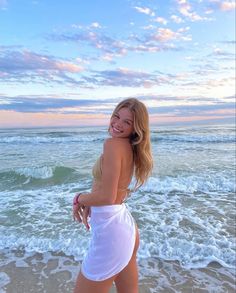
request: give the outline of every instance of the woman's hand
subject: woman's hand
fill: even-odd
[[[90,226],[88,222],[88,216],[89,218],[91,213],[90,211],[90,207],[86,207],[80,204],[78,201],[80,194],[81,193],[77,193],[74,197],[73,202],[73,216],[74,220],[77,220],[80,224],[82,221],[88,231],[90,228]]]
[[[91,212],[90,207],[84,207],[82,214],[82,221],[85,226],[87,230],[90,230],[90,226],[88,222],[88,217],[90,217]]]
[[[83,216],[83,212],[84,206],[80,204],[79,204],[78,200],[80,193],[78,193],[74,196],[73,203],[73,216],[74,220],[76,220],[80,223],[82,222]]]

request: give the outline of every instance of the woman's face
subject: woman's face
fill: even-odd
[[[110,121],[109,132],[112,137],[126,138],[130,137],[130,136],[134,130],[133,122],[134,118],[133,117],[133,113],[127,108],[121,108],[119,111],[115,112]]]

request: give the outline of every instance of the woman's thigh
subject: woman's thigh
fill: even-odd
[[[116,276],[114,276],[110,278],[103,281],[93,281],[88,279],[80,272],[77,279],[76,284],[74,291],[74,293],[108,293]]]
[[[120,272],[115,280],[115,283],[117,290],[118,293],[128,293],[126,292],[133,293],[138,293],[138,272],[136,258],[133,258],[132,256],[132,258],[127,266]]]
[[[136,240],[134,249],[132,257],[129,262],[127,266],[118,274],[115,280],[116,287],[118,293],[128,293],[126,292],[133,293],[138,293],[138,270],[136,258],[136,254],[139,246],[139,235],[137,227],[136,228]]]

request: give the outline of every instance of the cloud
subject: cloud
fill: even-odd
[[[99,28],[103,28],[102,27],[98,22],[95,22],[91,23],[90,27],[93,28],[97,28],[95,29]]]
[[[155,14],[150,8],[144,7],[139,7],[135,6],[134,8],[139,12],[147,15],[154,16],[155,16]]]
[[[230,1],[214,0],[210,0],[211,6],[212,8],[221,10],[222,11],[234,11],[236,7],[236,5],[235,1]]]
[[[154,36],[153,34],[153,39],[154,39],[160,42],[166,42],[172,40],[177,39],[178,34],[170,29],[168,28],[159,28],[156,34]]]
[[[88,30],[93,31],[91,30],[101,29],[103,28],[101,24],[100,23],[95,21],[96,22],[92,22],[90,25],[86,25],[76,24],[75,23],[71,25],[72,28],[78,30]]]
[[[236,41],[234,40],[230,40],[226,41],[222,41],[221,43],[222,43],[230,45],[236,45]]]
[[[55,60],[55,57],[40,54],[25,50],[26,51],[10,51],[4,52],[0,56],[0,66],[3,71],[7,72],[25,71],[30,70],[28,71],[47,70],[52,71],[56,70],[70,72],[70,73],[81,72],[83,69],[83,67],[67,61]]]
[[[235,1],[222,1],[224,2],[220,2],[220,9],[223,11],[234,11],[236,6],[236,5]]]
[[[185,27],[181,28],[176,31],[174,31],[168,28],[159,27],[155,31],[153,27],[150,27],[151,32],[147,33],[141,38],[136,35],[130,37],[131,42],[127,42],[126,48],[128,53],[129,51],[140,52],[145,52],[154,53],[164,51],[178,51],[183,50],[182,43],[176,44],[177,42],[182,41],[190,41],[192,38],[188,32],[190,27]]]
[[[198,78],[191,79],[191,78],[184,80],[181,83],[181,80],[176,83],[178,86],[182,86],[184,91],[184,89],[188,89],[192,91],[193,92],[197,91],[204,92],[206,95],[208,91],[213,92],[214,92],[216,96],[223,96],[225,92],[229,93],[234,91],[235,80],[234,76],[225,77],[221,78],[222,77],[217,77],[211,72],[205,70],[198,70],[200,71],[193,72],[193,76],[198,74]]]
[[[171,21],[172,20],[176,23],[178,24],[184,22],[184,20],[180,17],[175,15],[171,15],[170,19],[171,17]]]
[[[82,68],[80,66],[70,62],[58,60],[51,56],[41,55],[33,52],[25,51],[8,51],[8,52],[0,56],[0,78],[1,82],[18,83],[40,83],[45,84],[52,83],[74,86],[79,86],[83,88],[94,88],[98,86],[139,87],[150,88],[157,85],[164,84],[169,84],[171,79],[173,79],[171,75],[158,72],[153,72],[137,71],[122,67],[112,70],[105,70],[97,71],[93,70],[81,72]],[[147,47],[137,47],[132,50],[147,50]],[[105,57],[109,58],[109,54],[104,56]],[[149,44],[149,49],[152,50],[152,48]],[[153,46],[153,50],[158,48]]]
[[[214,0],[210,0],[210,4],[211,2],[213,6],[211,7],[218,9],[220,9],[222,11],[234,11],[236,6],[235,1],[230,1]]]
[[[156,33],[150,36],[150,39],[160,42],[167,42],[175,40],[180,40],[189,41],[191,40],[191,36],[189,35],[186,36],[183,34],[189,30],[189,27],[185,27],[187,28],[181,28],[176,31],[174,31],[168,28],[158,28]]]
[[[94,80],[92,81],[97,85],[109,86],[132,87],[139,87],[150,88],[157,85],[170,83],[171,79],[171,75],[165,75],[159,72],[157,73],[149,73],[142,71],[137,71],[131,70],[127,68],[120,68],[113,70],[95,71],[93,75]]]
[[[131,46],[128,48],[130,51],[139,52],[147,52],[154,53],[162,51],[178,51],[181,49],[179,48],[178,48],[172,44],[160,44],[152,43],[151,40],[137,45]]]
[[[178,7],[178,9],[179,13],[187,19],[193,22],[200,21],[206,21],[213,20],[210,18],[201,16],[195,11],[193,9],[189,2],[186,0],[176,0]],[[174,18],[172,17],[173,21],[174,20],[178,19],[175,16]]]
[[[125,56],[131,52],[141,52],[154,53],[162,51],[179,50],[173,42],[181,40],[182,41],[190,41],[192,38],[188,32],[189,28],[181,28],[176,31],[174,31],[169,28],[158,28],[153,25],[143,26],[145,33],[137,35],[133,33],[126,38],[118,39],[111,37],[102,30],[100,31],[94,31],[87,27],[85,28],[80,28],[78,33],[72,33],[52,34],[47,36],[47,39],[54,41],[65,42],[72,42],[80,47],[82,51],[84,43],[84,53],[88,52],[87,47],[88,45],[94,50],[90,52],[90,56],[84,58],[94,61],[101,60],[113,63],[116,58],[120,58]],[[165,24],[168,22],[163,18],[157,18],[154,22],[158,21]]]
[[[226,100],[231,100],[235,101],[236,96],[235,95],[233,96],[234,95],[223,98]]]
[[[164,18],[162,17],[158,17],[152,21],[160,23],[164,25],[165,25],[169,22]]]
[[[206,114],[210,116],[214,116],[217,111],[220,111],[225,110],[226,112],[226,116],[231,115],[229,116],[233,116],[234,112],[234,107],[235,107],[234,103],[230,102],[223,102],[225,103],[208,104],[204,104],[198,105],[200,104],[190,105],[184,105],[162,106],[149,108],[149,113],[152,114],[168,114],[172,116],[180,117],[180,116],[188,117],[197,116],[205,116]]]
[[[85,71],[83,67],[78,64],[63,60],[59,60],[52,56],[40,54],[28,51],[6,50],[0,53],[0,82],[19,83],[24,83],[59,84],[92,89],[103,86],[108,87],[150,88],[161,85],[195,86],[200,84],[209,88],[222,85],[231,84],[231,79],[220,79],[212,75],[218,70],[219,66],[215,66],[207,64],[200,68],[196,68],[195,71],[179,74],[173,74],[158,72],[159,71],[150,72],[120,67],[110,70],[93,70]],[[186,37],[185,33],[190,29],[188,27],[184,27],[174,32],[166,28],[159,28],[156,36],[131,47],[128,46],[123,50],[139,52],[157,52],[163,50],[176,50],[178,49],[168,42]],[[210,57],[221,60],[232,60],[234,55],[216,48]],[[103,60],[111,62],[114,55],[111,53],[107,53],[102,56]],[[209,82],[200,78],[204,75],[205,77],[209,74]],[[193,76],[195,76],[195,80],[193,83]],[[214,78],[216,81],[214,84]]]
[[[214,51],[208,55],[207,58],[211,57],[216,58],[213,60],[228,61],[226,60],[231,61],[235,61],[235,53],[230,52],[218,47],[216,47],[212,50]]]
[[[73,74],[82,72],[84,68],[78,64],[68,61],[63,60],[59,60],[52,56],[40,54],[31,51],[25,50],[4,50],[0,52],[0,75],[3,81],[12,81],[16,82],[29,81],[36,82],[43,81],[56,81],[63,80],[66,82],[72,82],[73,79],[66,74]]]
[[[96,109],[104,102],[101,100],[88,100],[90,99],[82,100],[57,98],[45,97],[40,97],[36,96],[26,96],[6,97],[0,96],[0,110],[10,110],[18,112],[31,113],[36,113],[47,112],[45,113],[59,112],[61,108],[65,110],[73,108],[78,108],[76,112],[81,114],[88,113],[90,108],[90,107],[95,109],[89,112],[96,113]],[[87,111],[85,110],[87,107]]]
[[[20,113],[47,114],[56,114],[54,115],[64,114],[69,117],[74,114],[79,115],[85,115],[82,117],[86,118],[90,117],[92,119],[101,115],[101,117],[106,117],[103,115],[110,115],[116,104],[125,98],[104,99],[100,99],[93,100],[89,99],[73,99],[53,98],[49,96],[40,97],[36,95],[34,96],[22,96],[8,97],[0,96],[0,111]],[[157,115],[157,117],[165,116],[176,117],[188,117],[190,118],[194,116],[202,117],[206,116],[210,117],[214,117],[220,113],[223,118],[232,117],[234,114],[235,105],[232,97],[225,98],[225,101],[201,97],[175,96],[170,97],[166,96],[152,95],[142,96],[140,95],[136,97],[147,105],[150,116]],[[171,105],[163,105],[164,101]],[[68,119],[65,116],[64,119]]]
[[[169,104],[169,102],[173,102],[173,104],[179,105],[181,102],[182,106],[184,103],[189,104],[189,102],[195,102],[192,104],[198,104],[200,103],[205,104],[209,102],[210,104],[214,103],[215,104],[219,103],[221,104],[222,103],[222,99],[217,98],[213,97],[195,96],[189,96],[185,95],[181,96],[171,96],[155,94],[150,94],[146,95],[140,95],[136,97],[141,100],[146,102],[147,104],[154,105],[159,105],[158,107],[162,105],[166,102]],[[233,99],[233,95],[232,96],[224,98],[225,99]]]
[[[103,56],[107,55],[104,60],[107,58],[108,61],[112,60],[115,57],[120,57],[125,55],[126,53],[126,45],[124,41],[114,39],[101,32],[87,30],[78,33],[72,34],[68,33],[64,34],[52,34],[47,37],[49,39],[54,41],[73,42],[77,44],[85,43],[85,45],[88,45],[97,50],[101,52]],[[89,58],[94,59],[98,58],[91,57]],[[94,54],[95,56],[95,51]]]
[[[205,14],[207,14],[208,15],[213,13],[214,11],[214,10],[210,8],[209,10],[209,8],[205,10]]]
[[[145,30],[152,30],[156,28],[156,26],[152,25],[149,25],[141,27]]]

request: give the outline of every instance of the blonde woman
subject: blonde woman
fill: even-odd
[[[91,193],[84,194],[80,193],[76,194],[73,201],[73,215],[76,220],[85,224],[88,230],[90,228],[87,218],[91,216],[90,220],[92,235],[90,246],[81,267],[81,271],[78,276],[74,293],[108,293],[114,281],[118,293],[138,293],[138,272],[136,259],[136,255],[139,245],[139,235],[137,226],[133,218],[124,203],[124,201],[129,192],[128,187],[134,174],[136,181],[134,191],[144,184],[150,174],[153,164],[151,150],[149,128],[149,118],[147,110],[144,104],[135,98],[130,98],[119,103],[116,107],[111,117],[108,131],[111,137],[105,140],[103,148],[103,153],[96,162],[93,168],[93,172],[94,180]]]

